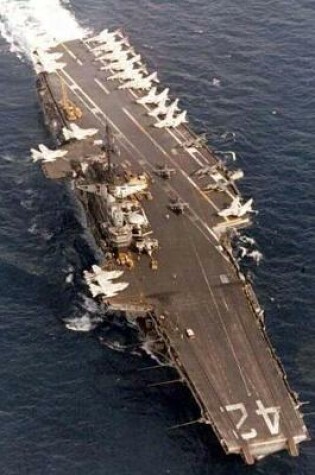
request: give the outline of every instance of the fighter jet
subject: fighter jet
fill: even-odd
[[[167,108],[166,114],[170,117],[174,117],[175,112],[179,111],[180,110],[178,106],[179,100],[180,99],[175,99]]]
[[[253,199],[251,198],[242,206],[241,207],[239,211],[238,216],[241,217],[247,214],[253,212],[252,206],[253,202]]]
[[[124,272],[119,270],[109,271],[101,269],[98,265],[92,265],[92,272],[84,271],[84,278],[93,296],[104,295],[107,297],[114,297],[120,292],[126,289],[130,284],[126,282],[115,283],[111,281],[117,279],[122,276]]]
[[[112,32],[111,32],[107,29],[105,29],[102,31],[97,35],[91,38],[89,38],[86,40],[89,44],[91,42],[102,43],[108,41],[115,38],[117,35],[121,34],[120,30],[118,29]]]
[[[210,175],[216,171],[216,165],[212,166],[208,165],[206,165],[202,167],[193,172],[193,174],[192,175],[197,177],[200,178],[201,178],[207,175]]]
[[[119,282],[121,283],[117,283],[113,284],[114,283],[108,283],[110,284],[105,283],[101,285],[102,289],[104,289],[105,293],[105,294],[109,292],[113,292],[117,293],[122,291],[126,289],[129,285],[129,283],[127,282]]]
[[[116,36],[110,36],[105,39],[99,42],[99,44],[90,49],[94,52],[100,51],[107,46],[111,46],[116,44],[118,43],[122,44],[120,39],[119,41]],[[123,37],[122,39],[124,39]]]
[[[241,205],[240,201],[240,197],[236,197],[228,208],[222,210],[218,212],[218,215],[222,217],[241,217],[253,211],[252,209],[253,199],[248,200],[244,205]]]
[[[160,128],[170,127],[175,128],[184,123],[187,123],[188,121],[186,117],[187,115],[187,111],[183,111],[175,117],[170,117],[166,116],[166,118],[154,124],[155,127]]]
[[[100,286],[92,283],[88,283],[88,286],[91,293],[93,297],[97,297],[99,295],[103,294],[103,292]]]
[[[128,57],[128,51],[124,50],[122,46],[118,46],[115,50],[106,52],[100,50],[100,51],[95,54],[96,58],[95,57],[95,61],[115,61],[122,57]]]
[[[98,279],[108,280],[112,280],[117,279],[122,276],[125,272],[118,270],[110,271],[104,270],[100,267],[96,265],[92,265],[92,270],[93,272],[84,271],[84,277],[87,282],[93,281],[94,280],[98,281]]]
[[[136,80],[143,77],[141,74],[143,70],[143,68],[136,68],[132,67],[135,65],[130,65],[132,66],[128,66],[125,70],[114,74],[108,77],[107,80],[118,80],[123,81]]]
[[[79,140],[83,140],[89,137],[93,136],[98,133],[98,129],[92,128],[84,129],[75,124],[71,124],[70,123],[69,128],[63,127],[62,131],[65,139],[67,141],[73,139]]]
[[[95,297],[99,295],[103,295],[108,298],[116,296],[118,293],[126,289],[129,285],[129,283],[125,282],[114,284],[108,281],[103,283],[97,284],[91,283],[93,282],[88,283],[89,288],[94,298]]]
[[[169,88],[164,89],[160,94],[157,94],[157,87],[154,87],[150,89],[149,93],[145,96],[137,100],[136,102],[143,105],[148,104],[158,104],[162,101],[168,99],[169,89]]]
[[[131,46],[127,48],[122,45],[118,46],[114,51],[105,53],[104,55],[102,51],[98,54],[102,54],[102,56],[98,56],[95,60],[96,61],[104,60],[109,61],[117,61],[121,59],[128,58],[128,56],[132,56],[136,55],[135,49]]]
[[[155,173],[159,176],[164,179],[170,179],[172,174],[175,174],[176,172],[177,171],[173,168],[168,167],[167,165],[163,165],[154,170]]]
[[[228,186],[228,182],[221,180],[216,183],[212,184],[209,184],[203,188],[203,191],[207,193],[212,191],[223,192],[227,190]]]
[[[68,152],[67,150],[52,150],[42,144],[38,146],[39,150],[37,150],[33,148],[31,150],[31,154],[33,162],[37,162],[37,161],[41,160],[44,162],[52,162],[56,160],[57,158],[61,158],[65,156]]]
[[[173,117],[175,112],[179,110],[178,105],[179,99],[177,99],[172,103],[168,105],[167,106],[166,101],[168,100],[163,98],[158,105],[153,111],[149,112],[149,115],[158,118],[159,115],[166,115],[169,117]]]
[[[127,58],[120,59],[116,61],[105,67],[105,69],[110,69],[114,71],[122,71],[134,65],[138,65],[142,66],[141,58],[140,54],[131,58],[125,57]]]
[[[155,72],[145,77],[140,77],[134,80],[129,81],[123,85],[119,86],[119,89],[126,89],[145,90],[149,90],[151,87],[153,82],[159,83],[160,82],[158,78],[157,77],[157,72]]]
[[[207,144],[207,137],[205,133],[200,135],[198,137],[194,137],[182,143],[182,147],[185,148],[190,148],[192,147],[199,148]]]
[[[109,41],[96,47],[92,49],[93,53],[98,54],[102,52],[106,52],[111,53],[109,52],[114,52],[121,49],[124,46],[128,46],[129,48],[130,44],[128,38],[123,38],[119,41],[114,41],[116,40]]]
[[[94,282],[95,280],[95,284],[100,286],[105,292],[108,290],[113,290],[116,292],[123,290],[128,287],[128,283],[122,282],[121,284],[112,282],[112,281],[105,278],[101,275],[99,275],[92,281]]]
[[[104,54],[101,56],[97,57],[95,61],[105,60],[111,62],[123,60],[127,60],[131,52],[126,51],[121,48],[119,49],[118,49],[113,52]]]
[[[101,55],[96,58],[95,61],[105,61],[110,63],[107,67],[102,70],[110,68],[111,64],[116,61],[119,61],[124,59],[127,60],[129,55],[128,56],[128,52],[123,51],[125,50],[120,49],[112,53],[108,53],[104,54]]]
[[[166,115],[167,111],[168,111],[169,107],[167,104],[167,99],[163,98],[157,106],[152,111],[148,112],[148,115],[153,117],[157,118],[161,115]]]
[[[170,201],[169,207],[171,210],[177,214],[183,214],[185,210],[189,208],[189,204],[185,202],[183,202],[179,197]]]

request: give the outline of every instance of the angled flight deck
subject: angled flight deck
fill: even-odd
[[[90,224],[99,243],[101,239],[102,220],[107,220],[104,211],[104,194],[92,195],[84,191],[100,185],[100,174],[95,170],[89,174],[86,182],[77,172],[78,164],[89,164],[92,171],[95,156],[102,156],[100,146],[110,126],[119,152],[115,154],[114,160],[125,172],[149,177],[149,199],[141,199],[141,205],[150,224],[155,240],[159,243],[155,258],[150,260],[148,255],[134,260],[134,265],[125,271],[123,277],[126,289],[113,297],[105,299],[112,309],[146,306],[152,317],[154,327],[166,344],[171,362],[178,370],[180,379],[188,385],[200,408],[202,421],[212,426],[222,446],[227,453],[241,454],[248,463],[274,452],[286,449],[293,455],[298,455],[298,444],[309,437],[295,396],[288,386],[285,374],[266,335],[262,313],[251,286],[241,273],[228,250],[226,238],[230,229],[247,226],[250,222],[250,213],[244,213],[234,217],[222,212],[232,206],[239,194],[229,172],[205,145],[197,144],[198,138],[186,124],[171,128],[156,128],[157,119],[148,114],[153,108],[149,105],[141,105],[136,101],[149,92],[118,88],[123,83],[108,78],[113,74],[105,60],[98,61],[95,52],[98,43],[88,40],[78,40],[59,45],[52,52],[63,54],[64,67],[48,74],[40,72],[38,89],[48,125],[57,138],[62,127],[69,127],[69,122],[60,108],[66,89],[67,97],[82,113],[76,123],[83,128],[96,128],[99,132],[92,138],[63,144],[62,150],[67,150],[67,155],[43,164],[44,173],[51,178],[77,180],[80,199],[86,208]],[[169,174],[165,180],[163,170]]]

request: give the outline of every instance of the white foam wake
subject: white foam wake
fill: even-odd
[[[38,47],[45,50],[61,42],[68,41],[74,39],[81,38],[87,34],[87,31],[81,28],[73,14],[69,8],[69,1],[63,0],[0,0],[0,35],[11,45],[11,51],[15,53],[21,58],[26,58],[31,60],[33,51]]]

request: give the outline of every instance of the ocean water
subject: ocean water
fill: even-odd
[[[118,321],[100,326],[100,311],[87,294],[80,277],[81,270],[96,260],[99,254],[88,232],[80,209],[67,188],[48,181],[30,160],[29,148],[50,140],[43,126],[36,98],[30,53],[39,43],[43,47],[81,35],[84,31],[123,26],[152,69],[158,69],[160,78],[181,98],[196,131],[207,132],[210,144],[218,151],[235,151],[238,165],[246,172],[240,187],[244,197],[253,197],[258,213],[246,235],[256,241],[253,247],[243,242],[249,251],[241,263],[250,274],[266,314],[268,332],[286,369],[291,385],[300,395],[307,425],[314,432],[315,372],[314,368],[315,212],[314,102],[315,74],[315,5],[310,0],[217,0],[123,0],[0,0],[0,218],[0,355],[0,473],[6,475],[207,475],[241,475],[249,473],[267,475],[310,475],[315,473],[315,449],[311,442],[302,445],[300,458],[294,459],[283,453],[267,458],[252,468],[245,467],[238,457],[226,457],[209,429],[194,426],[173,430],[168,429],[196,417],[196,408],[184,387],[150,388],[148,384],[172,376],[162,368],[154,372],[140,370],[152,364],[151,359],[138,349],[135,331]],[[264,255],[259,264],[248,255],[255,250]],[[82,331],[71,331],[79,325]]]

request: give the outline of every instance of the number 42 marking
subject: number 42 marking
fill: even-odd
[[[263,418],[266,425],[271,435],[279,435],[279,422],[280,416],[278,407],[265,407],[261,400],[256,400],[257,410],[255,411],[257,415]],[[225,406],[226,412],[231,412],[240,411],[240,417],[236,425],[237,430],[241,429],[243,425],[248,417],[248,413],[243,403],[238,403]],[[240,434],[244,440],[248,440],[257,437],[257,432],[255,428],[251,428],[251,430]]]

